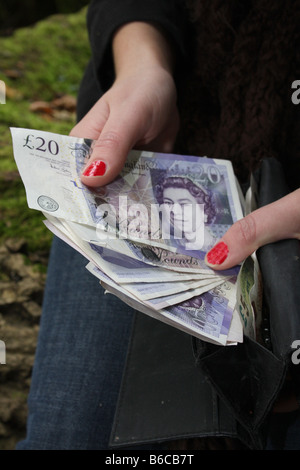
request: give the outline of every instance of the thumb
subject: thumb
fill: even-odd
[[[205,261],[208,266],[216,270],[221,270],[230,268],[240,263],[260,247],[266,244],[289,238],[300,238],[300,188],[275,202],[258,209],[232,225],[219,242],[206,254]]]
[[[83,170],[81,178],[83,184],[92,187],[102,186],[112,181],[120,172],[124,165],[129,152],[138,139],[138,134],[140,130],[138,122],[134,119],[127,119],[111,115],[105,124],[97,140],[95,141],[91,157],[85,168]]]
[[[145,132],[145,120],[141,118],[140,113],[136,112],[135,107],[126,106],[126,109],[119,107],[117,111],[111,110],[107,120],[104,125],[94,145],[91,158],[82,172],[81,179],[82,183],[92,187],[101,186],[109,183],[118,176],[124,165],[129,152],[141,138]]]
[[[115,178],[123,167],[125,160],[134,140],[136,129],[135,127],[130,126],[130,119],[126,120],[121,112],[118,116],[111,109],[106,99],[100,98],[82,119],[75,126],[70,133],[71,136],[88,138],[94,140],[92,155],[82,172],[81,181],[88,186],[94,187],[107,184]]]

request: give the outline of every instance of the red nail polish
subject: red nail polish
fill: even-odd
[[[229,251],[227,245],[223,242],[219,242],[207,253],[206,258],[207,262],[212,265],[219,265],[223,263],[226,259],[228,255]]]
[[[106,166],[105,162],[98,160],[93,162],[85,169],[85,170],[83,173],[84,176],[102,176],[105,174],[106,170]]]

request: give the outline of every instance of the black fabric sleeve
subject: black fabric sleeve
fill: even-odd
[[[187,15],[184,1],[178,0],[93,0],[89,6],[87,17],[87,23],[92,55],[92,62],[97,79],[102,90],[107,90],[112,84],[114,77],[114,70],[111,49],[111,40],[114,33],[119,27],[126,23],[134,21],[143,21],[155,23],[163,30],[171,42],[176,53],[177,74],[184,69],[187,62],[188,50],[187,44],[188,30],[188,26]]]

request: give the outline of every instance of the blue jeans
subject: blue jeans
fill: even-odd
[[[17,449],[86,449],[107,449],[120,384],[129,340],[133,315],[133,311],[111,294],[105,294],[97,279],[85,269],[87,260],[66,244],[55,238],[52,245],[37,349],[28,404],[29,410],[26,439],[17,444]]]

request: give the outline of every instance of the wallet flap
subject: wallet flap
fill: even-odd
[[[236,437],[236,423],[226,407],[220,401],[203,374],[195,365],[191,343],[191,337],[187,334],[142,314],[136,313],[135,321],[127,361],[110,441],[110,447],[119,447],[150,442],[165,441],[204,436],[225,436]]]

